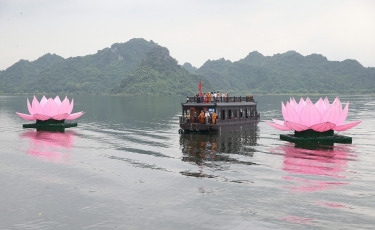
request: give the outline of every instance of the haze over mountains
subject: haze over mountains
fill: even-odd
[[[63,93],[157,95],[191,95],[197,93],[199,81],[202,81],[203,91],[227,91],[238,94],[284,94],[303,93],[307,94],[316,93],[362,94],[375,93],[375,68],[365,68],[355,60],[335,61],[330,61],[320,54],[315,54],[303,56],[294,51],[268,56],[264,56],[256,51],[250,53],[244,58],[235,62],[223,59],[206,61],[203,66],[197,68],[188,63],[181,65],[170,55],[168,49],[159,45],[155,42],[137,38],[124,43],[116,43],[109,48],[105,48],[92,55],[64,59],[56,54],[47,54],[32,62],[22,60],[5,70],[0,72],[0,93]]]

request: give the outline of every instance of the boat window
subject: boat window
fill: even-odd
[[[228,119],[232,119],[232,110],[230,108],[228,111]]]
[[[245,118],[248,118],[248,109],[244,109]]]
[[[223,120],[227,119],[226,118],[226,115],[225,110],[221,110],[221,114],[219,114],[219,118]]]
[[[240,111],[239,114],[239,118],[242,118],[243,116],[243,109],[238,110]]]

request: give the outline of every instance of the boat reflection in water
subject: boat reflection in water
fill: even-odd
[[[255,151],[252,147],[256,145],[258,137],[258,129],[257,124],[253,124],[253,126],[249,129],[241,131],[205,134],[199,133],[184,133],[180,135],[180,145],[182,149],[183,156],[182,160],[186,162],[191,162],[199,166],[199,172],[185,171],[180,173],[184,175],[198,177],[218,177],[216,176],[203,173],[204,168],[213,173],[216,171],[227,171],[231,164],[247,165],[246,166],[256,164],[250,161]]]
[[[280,153],[284,155],[283,166],[283,170],[291,174],[282,178],[295,185],[286,187],[292,190],[299,192],[310,192],[319,190],[330,189],[337,186],[348,184],[346,178],[348,163],[356,157],[352,152],[350,148],[352,146],[342,145],[337,146],[329,145],[321,146],[317,145],[309,146],[301,146],[288,143],[287,145],[279,147],[271,151],[275,153]]]
[[[64,132],[53,132],[41,131],[29,130],[21,135],[20,137],[29,139],[29,146],[27,150],[27,153],[39,158],[45,160],[57,163],[70,163],[70,157],[69,152],[66,151],[72,147],[74,142],[75,133],[74,131]]]

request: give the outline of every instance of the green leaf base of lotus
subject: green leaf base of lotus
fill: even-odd
[[[51,131],[64,132],[65,130],[65,128],[76,127],[77,125],[77,123],[65,123],[65,120],[58,120],[50,119],[45,121],[37,120],[36,123],[32,124],[23,124],[23,128],[36,128],[38,132],[39,131]]]

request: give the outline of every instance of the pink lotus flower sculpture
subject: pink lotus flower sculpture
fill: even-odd
[[[362,121],[357,121],[347,124],[343,124],[347,117],[349,107],[349,103],[348,101],[343,110],[341,102],[337,96],[331,105],[326,97],[323,101],[321,97],[315,104],[307,97],[305,101],[302,97],[298,104],[294,98],[291,98],[289,102],[287,102],[285,106],[282,101],[282,113],[284,121],[273,119],[273,122],[265,122],[274,128],[283,131],[293,130],[299,132],[311,129],[317,132],[324,132],[329,130],[340,131],[344,131],[354,127]]]
[[[57,95],[54,100],[51,98],[47,99],[44,95],[40,102],[39,102],[34,95],[34,98],[31,105],[28,98],[27,100],[27,104],[30,115],[21,113],[15,113],[22,118],[30,121],[35,120],[45,121],[51,119],[59,121],[64,120],[73,120],[81,116],[85,113],[83,111],[71,114],[73,108],[74,102],[74,98],[70,103],[67,97],[62,101],[60,99]]]

